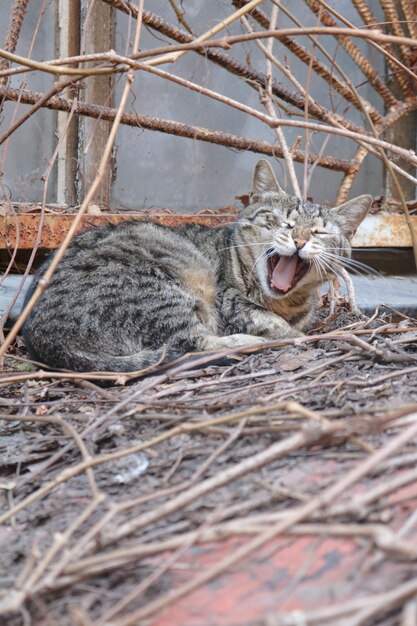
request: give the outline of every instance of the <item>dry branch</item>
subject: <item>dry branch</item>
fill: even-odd
[[[394,3],[392,0],[380,0],[386,19],[390,26],[390,28],[395,35],[401,37],[406,36],[402,27],[398,13]],[[408,66],[410,65],[410,51],[408,47],[401,45],[400,44],[399,48],[401,56],[405,64]]]
[[[19,520],[19,510],[29,519],[36,514],[36,499],[46,498],[45,510],[71,486],[66,484],[75,476],[80,478],[94,466],[97,479],[105,463],[114,475],[114,462],[146,449],[152,460],[164,458],[164,443],[179,443],[184,455],[171,455],[172,465],[161,465],[160,488],[142,489],[148,478],[153,479],[152,468],[134,487],[134,498],[120,487],[115,500],[110,493],[91,497],[68,522],[60,534],[52,538],[36,558],[29,557],[14,586],[0,601],[1,614],[24,607],[31,597],[38,597],[53,612],[54,599],[82,592],[89,580],[92,588],[103,589],[111,576],[128,578],[133,570],[141,573],[111,604],[104,601],[101,615],[94,614],[97,626],[119,607],[116,624],[136,624],[143,615],[151,615],[216,575],[222,575],[237,558],[244,558],[283,528],[280,537],[346,537],[382,552],[388,560],[415,559],[415,544],[395,534],[393,526],[367,519],[377,511],[399,505],[404,499],[390,505],[390,496],[416,480],[416,469],[388,478],[382,459],[401,460],[390,456],[404,444],[412,445],[417,429],[415,405],[390,412],[375,401],[368,414],[348,406],[333,410],[312,410],[311,406],[293,402],[273,402],[275,388],[291,389],[298,399],[306,389],[328,388],[327,398],[338,387],[366,390],[373,398],[381,384],[414,375],[415,367],[404,369],[392,364],[393,371],[370,379],[339,379],[345,359],[359,358],[359,369],[364,363],[364,357],[327,350],[312,368],[307,361],[302,372],[278,374],[280,361],[288,352],[279,352],[266,369],[249,370],[247,374],[210,371],[179,369],[127,389],[107,389],[101,401],[116,403],[109,412],[99,408],[97,418],[75,436],[87,447],[107,434],[112,416],[127,427],[130,419],[134,429],[157,422],[157,431],[149,431],[145,441],[92,455],[80,464],[71,465],[71,455],[54,476],[48,463],[44,464],[40,488],[25,496],[30,483],[19,480],[26,487],[18,502],[19,488],[15,486],[15,503],[4,518]],[[347,472],[304,486],[302,491],[279,484],[260,486],[259,470],[262,466],[262,478],[277,476],[270,459],[299,455],[299,463],[309,462],[307,449],[314,445],[314,456],[334,453],[341,459],[360,440],[366,453],[357,453]],[[231,557],[212,568],[205,568],[186,585],[171,585],[172,595],[148,586],[165,573],[169,578],[176,570],[176,554],[189,558],[188,548],[195,543],[217,542],[240,535],[240,547],[231,551]],[[197,458],[187,481],[180,468],[198,433],[204,437],[204,459]],[[315,336],[323,341],[330,337],[347,340],[373,358],[383,356],[380,345],[373,346],[341,332]],[[376,328],[358,329],[356,333],[383,334],[400,333],[409,343],[415,339],[411,328],[383,324]],[[236,411],[236,395],[231,397],[229,412],[222,410],[220,389],[234,391],[242,400],[249,391],[250,403]],[[22,429],[31,422],[64,425],[52,415],[57,406],[50,404],[51,416],[21,416]],[[250,486],[253,479],[255,496],[230,502],[230,495],[239,483]],[[350,485],[361,482],[366,473],[382,477],[378,482],[350,494]],[[272,385],[272,394],[256,395],[252,382],[257,376]],[[235,452],[244,439],[256,448],[236,460]],[[267,510],[260,509],[259,488],[270,491]],[[19,404],[7,420],[8,424],[19,424]],[[313,381],[320,367],[327,375],[326,383]],[[79,426],[79,416],[67,413],[66,422]],[[273,438],[266,448],[258,439],[261,433]],[[155,601],[139,596],[148,587]],[[380,445],[372,437],[383,434],[386,445]],[[30,472],[30,482],[40,483],[36,472]],[[202,420],[202,410],[216,413]],[[168,475],[175,479],[168,485],[161,480]],[[150,558],[164,554],[155,566]],[[223,506],[215,506],[223,492]],[[303,385],[303,376],[313,382]],[[287,503],[277,508],[277,499]],[[94,393],[95,386],[82,392]],[[51,458],[64,460],[54,452]],[[34,411],[33,399],[27,409]],[[46,402],[41,393],[38,402]],[[80,447],[72,440],[72,449]]]
[[[377,19],[372,12],[368,4],[365,0],[351,0],[362,19],[367,26],[372,29],[377,29],[378,27]],[[395,73],[397,81],[406,96],[408,96],[414,92],[410,87],[409,82],[402,72],[397,70],[395,65],[390,58],[388,61],[390,67]],[[391,45],[385,44],[383,46],[384,50],[394,57],[395,57],[395,52]]]
[[[121,123],[151,130],[156,130],[179,136],[215,143],[240,150],[249,150],[272,156],[282,156],[280,149],[275,145],[208,129],[135,113],[123,113]],[[372,146],[378,146],[390,151],[411,163],[417,163],[417,156],[415,152],[376,138],[363,132],[353,132],[344,128],[284,119],[276,120],[271,119],[270,126],[276,125],[308,129],[347,137],[360,142],[368,143]],[[91,105],[78,101],[74,113],[110,121],[115,119],[117,109],[95,105]],[[340,171],[348,171],[353,164],[344,160],[326,156],[319,156],[314,154],[309,156],[310,163],[316,162],[322,166]],[[21,93],[12,89],[4,89],[0,87],[0,96],[13,100],[20,98],[22,102],[29,104],[36,104],[43,94],[26,90]],[[73,100],[60,97],[53,97],[44,106],[53,110],[70,111],[73,106]],[[401,107],[402,113],[406,107],[407,112],[417,109],[417,97],[405,107]],[[395,116],[388,119],[384,125],[384,130],[398,119],[399,111],[395,111]],[[304,153],[300,151],[293,151],[294,159],[304,161]]]
[[[171,605],[175,601],[185,596],[237,564],[293,525],[300,522],[316,511],[328,505],[351,485],[365,475],[397,449],[417,435],[417,421],[395,438],[386,446],[371,456],[367,460],[356,467],[344,477],[334,483],[315,498],[297,509],[285,519],[259,534],[253,539],[235,550],[232,554],[195,577],[189,582],[184,584],[177,589],[169,592],[117,621],[118,626],[133,626],[142,620],[148,618]],[[325,434],[326,428],[322,426],[319,431],[319,439]],[[416,585],[415,581],[411,589],[415,590]],[[332,426],[333,433],[338,429]]]
[[[183,533],[171,539],[152,543],[141,543],[124,548],[108,550],[105,553],[79,559],[67,566],[63,572],[62,581],[56,581],[56,585],[63,584],[68,585],[70,580],[83,573],[92,576],[103,570],[108,572],[133,562],[138,562],[145,558],[180,548],[186,542],[191,542],[199,544],[208,542],[219,541],[238,535],[256,535],[285,518],[286,512],[255,514],[236,520],[213,524],[207,529]],[[416,558],[416,547],[410,542],[398,540],[393,531],[381,524],[363,524],[304,522],[291,526],[284,534],[290,536],[303,536],[311,534],[324,536],[349,537],[356,537],[370,539],[378,549],[382,550],[386,555],[411,561]]]
[[[264,105],[270,117],[278,122],[278,119],[273,105],[272,94],[272,71],[273,47],[274,39],[272,38],[267,41],[267,47],[263,49],[266,53],[265,66],[266,85],[265,90],[261,96],[261,101]],[[301,197],[301,194],[294,166],[293,155],[289,149],[282,129],[276,125],[275,133],[283,154],[287,168],[294,196]],[[278,15],[278,9],[274,6],[272,10],[271,19],[272,30],[275,28]],[[249,24],[245,21],[246,17],[242,17],[242,21],[250,28]],[[304,160],[309,157],[307,154]],[[256,42],[261,46],[261,42]]]
[[[302,619],[312,626],[320,626],[328,624],[332,626],[356,626],[369,624],[369,618],[376,616],[384,611],[387,613],[394,608],[400,605],[416,594],[417,590],[417,580],[415,578],[398,586],[396,589],[377,594],[368,595],[362,598],[355,600],[350,600],[344,603],[331,607],[314,611],[308,612],[302,614]],[[300,623],[300,615],[298,611],[296,614],[269,615],[264,626],[298,626]],[[365,622],[358,622],[352,617],[355,613],[362,614],[362,611],[369,613]]]
[[[213,36],[220,32],[239,19],[264,0],[250,0],[246,6],[239,9],[225,19],[218,21],[211,29],[199,36],[193,39],[195,44],[201,44],[208,40]],[[163,64],[168,62],[171,63],[176,61],[188,51],[183,50],[181,51],[173,52],[169,52],[164,55],[150,60],[148,64],[155,65]]]

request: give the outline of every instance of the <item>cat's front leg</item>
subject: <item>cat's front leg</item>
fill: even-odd
[[[269,340],[288,338],[304,337],[304,333],[292,326],[280,316],[267,310],[263,309],[254,308],[250,313],[249,317],[250,319],[247,333],[248,332]],[[248,330],[250,326],[252,330]]]
[[[243,333],[269,340],[284,338],[292,338],[305,336],[302,332],[292,326],[284,319],[278,315],[246,299],[236,290],[231,288],[224,292],[221,307],[221,313],[227,329],[234,333]]]

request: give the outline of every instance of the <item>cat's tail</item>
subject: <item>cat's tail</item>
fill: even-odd
[[[137,371],[168,363],[181,356],[183,353],[179,351],[169,350],[165,348],[153,349],[144,349],[128,355],[110,355],[103,353],[97,354],[81,351],[74,351],[70,357],[71,363],[71,369],[78,371],[88,371],[119,372],[124,373]]]
[[[50,369],[67,369],[79,372],[118,372],[123,373],[134,372],[168,364],[183,355],[183,352],[176,350],[162,348],[153,350],[151,349],[144,349],[137,352],[124,356],[107,354],[102,352],[96,353],[83,350],[71,349],[62,350],[58,353],[51,354],[37,349],[30,342],[26,341],[27,346],[30,357],[36,361],[44,364]]]

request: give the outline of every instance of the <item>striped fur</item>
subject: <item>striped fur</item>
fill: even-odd
[[[242,213],[236,225],[213,229],[195,225],[168,228],[149,222],[128,222],[90,230],[74,239],[25,325],[23,334],[31,357],[51,367],[85,371],[133,371],[156,362],[165,354],[169,356],[195,350],[208,350],[249,345],[269,339],[298,336],[308,327],[314,313],[316,288],[337,268],[338,260],[330,262],[326,254],[337,254],[340,259],[350,256],[350,238],[369,208],[371,196],[362,196],[336,209],[327,209],[287,195],[279,186],[268,162],[261,159],[255,170],[252,202]],[[272,286],[268,260],[271,255],[292,256],[297,250],[295,241],[305,241],[298,254],[308,268],[304,276],[285,294]],[[44,265],[38,273],[38,280],[45,270]]]

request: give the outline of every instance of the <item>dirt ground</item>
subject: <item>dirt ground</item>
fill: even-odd
[[[276,342],[264,348],[231,355],[218,366],[205,354],[138,377],[99,384],[93,375],[82,379],[73,374],[43,372],[28,362],[19,343],[0,373],[0,623],[10,625],[105,626],[255,625],[274,626],[309,624],[349,625],[382,624],[417,625],[417,321],[382,309],[370,320],[357,320],[341,306],[333,319],[323,319],[307,338]]]

